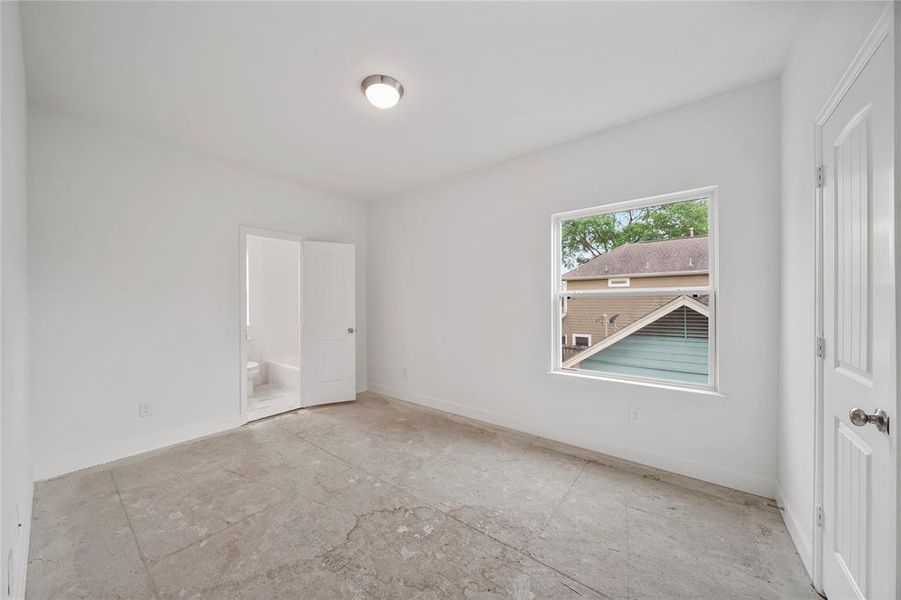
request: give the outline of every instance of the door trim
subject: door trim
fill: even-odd
[[[893,3],[890,1],[815,118],[814,123],[814,169],[823,163],[823,130],[826,123],[893,28]],[[824,357],[816,357],[813,345],[816,340],[811,340],[811,353],[814,357],[815,366],[814,397],[814,490],[813,523],[812,576],[814,587],[819,593],[823,594],[823,566],[825,558],[824,552],[823,529],[818,523],[817,515],[824,502],[824,475],[823,471],[825,434],[823,425],[824,409]],[[815,289],[814,305],[815,320],[815,339],[824,336],[823,255],[823,190],[815,185]],[[815,174],[812,170],[810,177],[815,181]]]
[[[239,299],[239,343],[238,362],[239,384],[239,412],[242,423],[246,424],[250,419],[247,394],[246,353],[248,349],[247,338],[247,269],[246,256],[248,235],[297,242],[299,247],[298,254],[299,265],[298,280],[298,298],[302,299],[303,287],[303,246],[304,238],[297,234],[239,225],[239,277],[238,281]],[[298,315],[300,327],[298,333],[298,340],[302,339],[303,317],[301,306],[302,302],[298,301]],[[301,387],[299,378],[298,393],[298,404],[302,406]],[[298,377],[303,377],[299,370]]]

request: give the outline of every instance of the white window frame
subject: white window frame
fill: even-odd
[[[576,337],[582,337],[587,338],[588,342],[586,347],[590,347],[592,344],[592,338],[591,334],[586,334],[575,333],[571,334],[572,346],[580,346],[576,342]]]
[[[606,281],[608,281],[608,287],[630,287],[630,277],[619,277],[617,278],[610,278]]]
[[[572,375],[577,372],[579,376],[600,380],[652,384],[658,386],[717,392],[719,384],[719,349],[716,305],[718,285],[718,186],[710,186],[700,188],[587,208],[552,215],[552,233],[551,322],[551,373]],[[562,330],[561,297],[636,296],[680,295],[691,295],[695,294],[708,296],[709,312],[709,382],[705,384],[689,384],[669,380],[600,372],[575,371],[562,368]],[[562,268],[562,223],[569,220],[601,214],[605,214],[705,198],[708,200],[708,286],[648,288],[609,289],[561,290]]]

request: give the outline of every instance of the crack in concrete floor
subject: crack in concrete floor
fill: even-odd
[[[776,510],[760,498],[596,456],[522,434],[498,430],[371,394],[363,394],[358,402],[286,414],[230,432],[68,475],[36,486],[27,598],[449,598],[529,598],[700,599],[705,598],[816,599]],[[179,514],[174,532],[166,517]]]

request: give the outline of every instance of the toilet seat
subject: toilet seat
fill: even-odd
[[[246,364],[246,370],[247,392],[248,396],[252,396],[254,394],[255,386],[255,380],[261,373],[260,366],[258,362],[248,360]]]

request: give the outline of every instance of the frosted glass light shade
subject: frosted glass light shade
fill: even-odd
[[[363,92],[370,103],[380,109],[386,109],[394,107],[400,100],[403,95],[403,86],[395,79],[385,75],[371,75],[364,79],[361,86]]]

